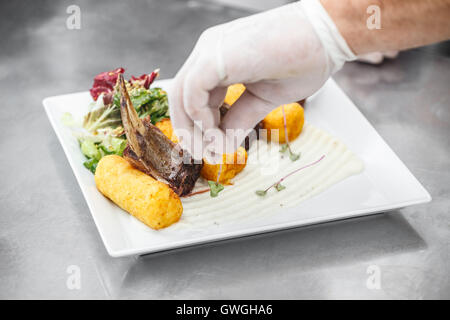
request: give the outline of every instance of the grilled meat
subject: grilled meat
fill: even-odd
[[[123,76],[120,74],[118,80],[121,97],[120,101],[122,122],[128,141],[128,146],[124,153],[124,157],[134,166],[138,169],[156,178],[167,182],[172,189],[181,197],[190,193],[199,177],[202,164],[194,163],[192,156],[178,145],[169,140],[161,131],[148,120],[141,121],[133,106],[128,94]]]

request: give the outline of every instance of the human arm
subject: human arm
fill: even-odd
[[[330,16],[353,52],[358,55],[378,51],[397,51],[425,45],[450,38],[450,0],[320,0],[323,6]],[[370,6],[377,6],[380,11],[380,29],[368,28],[367,20],[373,11],[367,10]]]

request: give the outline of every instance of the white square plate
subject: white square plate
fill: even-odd
[[[129,215],[103,196],[96,188],[93,176],[83,165],[84,157],[79,149],[78,142],[69,129],[61,123],[62,114],[69,111],[75,118],[82,118],[92,100],[88,92],[70,94],[46,98],[43,103],[48,116],[76,177],[108,253],[114,257],[145,254],[268,232],[376,213],[430,201],[430,195],[411,173],[334,81],[330,79],[321,90],[308,100],[304,118],[316,127],[323,129],[344,142],[364,162],[365,168],[361,174],[349,177],[310,199],[293,208],[280,209],[273,215],[203,229],[195,228],[195,230],[170,228],[158,231],[150,229]],[[167,87],[167,80],[160,80],[154,86]]]

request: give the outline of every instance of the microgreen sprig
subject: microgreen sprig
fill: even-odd
[[[279,152],[281,153],[285,153],[287,150],[289,153],[289,158],[292,160],[290,161],[295,161],[299,159],[301,155],[301,153],[294,153],[291,149],[290,145],[287,141],[287,143],[282,145]]]
[[[215,181],[209,180],[207,181],[209,186],[209,188],[204,189],[194,192],[193,192],[185,196],[189,197],[207,192],[209,191],[211,197],[217,197],[219,193],[223,190],[224,190],[224,186],[223,185],[219,183],[220,176],[222,169],[222,164],[220,164],[217,180]]]
[[[214,181],[208,181],[208,183],[210,187],[210,196],[213,197],[217,197],[219,193],[220,192],[225,189],[223,185],[219,183],[220,180],[220,176],[222,172],[222,163],[220,163],[218,172],[217,179],[214,183]]]
[[[217,197],[220,191],[224,190],[224,186],[218,182],[212,181],[209,180],[208,183],[210,187],[210,196],[213,197]]]
[[[284,105],[282,105],[283,123],[284,131],[285,135],[285,139],[286,143],[282,145],[281,144],[280,153],[284,153],[287,151],[289,151],[289,157],[291,161],[295,161],[299,159],[301,155],[301,153],[294,153],[291,148],[290,146],[287,128],[287,124],[286,115],[284,107]]]
[[[283,190],[287,187],[281,184],[285,179],[294,174],[304,169],[312,166],[318,163],[325,158],[325,155],[322,155],[319,159],[309,164],[299,168],[293,171],[271,185],[267,188],[263,190],[257,190],[255,193],[259,196],[265,196],[267,193],[271,188],[275,188],[278,192]]]

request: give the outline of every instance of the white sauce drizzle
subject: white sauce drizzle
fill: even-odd
[[[289,144],[295,152],[301,152],[301,158],[293,163],[288,156],[283,157],[279,152],[279,145],[260,140],[253,143],[248,153],[248,163],[244,170],[233,179],[234,185],[226,186],[217,198],[212,199],[208,193],[200,194],[182,199],[184,211],[181,220],[169,229],[203,228],[216,224],[230,223],[247,219],[253,219],[279,212],[280,208],[292,207],[350,176],[362,172],[364,166],[362,161],[346,147],[343,143],[322,130],[306,123],[300,136]],[[296,169],[313,162],[321,157],[325,155],[324,159],[312,167],[302,170],[282,182],[286,189],[279,192],[272,188],[264,198],[256,195],[254,191],[264,189],[273,183]],[[197,182],[196,190],[204,189],[208,184],[202,179]],[[264,168],[273,172],[264,172]]]

